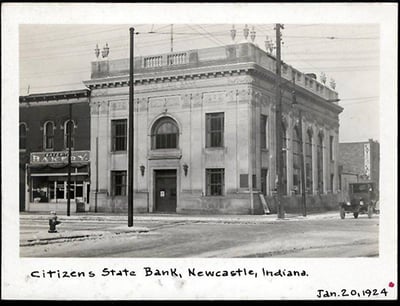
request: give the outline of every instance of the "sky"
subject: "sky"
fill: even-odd
[[[322,72],[327,76],[327,84],[334,78],[341,105],[344,109],[339,118],[340,122],[339,142],[352,142],[365,141],[369,139],[380,140],[379,118],[380,104],[380,24],[335,24],[313,23],[294,24],[286,23],[282,32],[282,60],[305,73],[315,73],[319,77]],[[122,24],[39,24],[19,25],[19,95],[86,88],[81,81],[90,79],[91,61],[95,60],[94,50],[97,44],[101,50],[107,42],[110,49],[109,59],[129,58],[129,29],[132,25]],[[243,30],[246,24],[242,23],[231,24],[209,23],[177,23],[172,25],[173,33],[173,50],[177,51],[226,45],[232,43],[230,32],[233,25],[237,31],[236,41],[244,41]],[[159,23],[134,25],[139,34],[135,36],[135,56],[139,56],[169,52],[171,47],[171,24]],[[256,33],[255,43],[265,50],[265,41],[269,39],[275,42],[274,24],[251,23],[250,19],[247,25],[250,30],[254,29]]]

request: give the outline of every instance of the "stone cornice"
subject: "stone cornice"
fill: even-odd
[[[135,85],[141,85],[161,83],[183,81],[215,78],[227,76],[236,76],[244,73],[248,73],[249,70],[254,69],[254,63],[248,62],[236,63],[224,65],[218,65],[202,67],[198,68],[180,69],[155,73],[154,72],[135,74],[134,77]],[[82,82],[91,89],[111,87],[121,87],[128,86],[129,82],[129,75],[124,75],[122,76],[109,77],[89,80]]]

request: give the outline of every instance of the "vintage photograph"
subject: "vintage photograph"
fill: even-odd
[[[8,253],[3,261],[8,277],[2,284],[11,298],[19,297],[15,290],[21,284],[28,289],[21,297],[49,299],[350,299],[390,299],[397,296],[397,266],[391,263],[397,243],[397,188],[392,145],[397,135],[394,129],[396,101],[394,79],[396,34],[392,27],[398,23],[385,6],[349,5],[342,4],[294,5],[283,9],[278,5],[166,4],[158,6],[142,4],[120,5],[90,4],[91,10],[78,4],[8,6],[3,30],[15,51],[5,53],[2,88],[9,94],[2,98],[2,146],[5,153],[2,192],[6,205],[2,205],[3,251],[6,246]],[[9,121],[15,130],[4,130]],[[51,294],[42,288],[52,287]],[[90,285],[91,291],[80,290]]]
[[[149,24],[132,27],[125,25],[20,25],[20,95],[19,99],[20,159],[20,255],[26,257],[330,257],[379,256],[379,54],[379,25],[373,24]]]

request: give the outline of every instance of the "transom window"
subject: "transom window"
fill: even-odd
[[[179,130],[175,121],[169,117],[165,117],[160,119],[155,123],[153,128],[151,138],[152,136],[152,149],[167,149],[178,148]]]

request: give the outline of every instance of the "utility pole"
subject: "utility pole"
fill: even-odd
[[[281,85],[281,34],[280,30],[284,28],[281,24],[277,23],[275,27],[276,33],[276,114],[275,118],[276,128],[276,152],[277,186],[276,185],[277,193],[277,204],[278,218],[282,220],[285,216],[284,206],[282,200],[283,188],[283,174],[282,143],[282,108]]]
[[[128,154],[128,227],[133,227],[133,214],[134,204],[133,193],[134,189],[133,186],[134,182],[133,181],[134,175],[133,171],[134,165],[134,106],[134,41],[135,29],[130,27],[130,60],[129,83],[129,129],[128,133],[129,137],[128,141],[129,145]]]
[[[67,216],[70,216],[70,202],[71,182],[71,137],[73,126],[71,128],[72,122],[72,104],[69,104],[69,120],[66,126],[67,132],[68,155],[68,167],[67,186]]]
[[[173,50],[173,24],[171,24],[171,49],[170,51],[172,54]]]
[[[295,75],[293,72],[292,79],[293,86],[292,99],[292,105],[298,107],[299,126],[299,130],[300,158],[300,165],[301,185],[302,207],[302,212],[303,216],[307,216],[306,207],[306,201],[305,180],[304,158],[303,145],[303,139],[302,132],[303,134],[302,119],[302,111],[300,106],[297,102],[296,98],[295,81]]]

